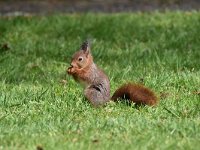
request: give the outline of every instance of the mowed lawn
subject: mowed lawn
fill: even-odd
[[[29,150],[36,149],[105,149],[188,149],[199,149],[200,145],[200,12],[169,12],[102,14],[74,14],[64,15],[58,14],[46,16],[6,17],[0,17],[0,149],[4,150],[11,149]],[[109,103],[101,108],[94,108],[87,102],[82,93],[82,87],[66,74],[66,69],[69,65],[73,53],[79,49],[81,43],[86,39],[90,39],[95,62],[107,73],[111,82],[111,94],[122,84],[131,81],[144,84],[154,90],[160,98],[159,104],[155,107],[142,107],[128,106],[123,103]]]

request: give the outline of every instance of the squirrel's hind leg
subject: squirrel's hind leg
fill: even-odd
[[[85,96],[93,106],[97,107],[102,105],[106,103],[107,101],[108,103],[109,98],[105,97],[101,92],[101,91],[97,89],[92,87],[89,87],[85,89],[84,94]]]

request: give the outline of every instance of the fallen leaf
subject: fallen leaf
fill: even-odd
[[[198,95],[200,95],[200,91],[194,91],[193,94]]]
[[[44,150],[42,146],[40,145],[39,144],[36,148],[36,150]]]
[[[7,43],[3,43],[5,44],[0,45],[0,52],[8,51],[10,48]]]
[[[61,81],[60,79],[60,83],[64,85],[68,84],[67,83],[67,80],[62,79]]]
[[[94,143],[98,143],[100,141],[97,139],[93,139],[92,142]]]

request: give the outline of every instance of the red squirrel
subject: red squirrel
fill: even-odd
[[[110,83],[107,75],[100,69],[97,66],[94,62],[93,59],[88,42],[86,40],[81,46],[80,50],[76,52],[75,53],[72,58],[71,62],[71,66],[67,69],[67,73],[73,77],[77,82],[82,83],[83,83],[84,87],[84,95],[89,101],[93,106],[97,107],[103,105],[111,100],[114,101],[125,99],[136,104],[137,105],[148,105],[152,106],[156,105],[158,100],[155,94],[150,89],[139,84],[128,83],[123,85],[118,89],[115,91],[112,97],[110,97]]]

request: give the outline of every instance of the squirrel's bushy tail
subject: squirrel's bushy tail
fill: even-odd
[[[139,84],[128,83],[123,85],[119,88],[116,90],[111,99],[114,101],[117,101],[119,99],[124,99],[129,100],[137,105],[148,105],[153,106],[157,104],[158,100],[157,96],[155,95],[153,91],[152,91],[146,87],[143,86]]]

